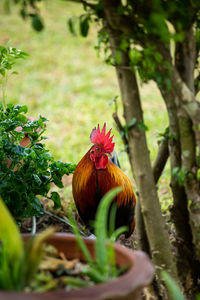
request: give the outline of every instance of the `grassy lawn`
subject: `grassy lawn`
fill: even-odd
[[[82,10],[79,5],[62,1],[47,1],[45,5],[41,6],[41,12],[45,20],[45,31],[38,33],[33,31],[28,21],[24,22],[18,14],[19,6],[13,6],[11,14],[6,15],[0,4],[0,44],[5,45],[8,40],[12,40],[12,45],[29,53],[30,57],[18,64],[15,68],[20,74],[10,78],[8,89],[8,101],[15,104],[27,104],[29,108],[29,114],[36,117],[41,114],[49,119],[47,134],[49,138],[48,143],[52,154],[58,159],[77,163],[90,146],[89,136],[93,127],[98,124],[107,123],[108,128],[112,127],[115,135],[116,148],[122,168],[131,177],[130,167],[119,135],[112,119],[112,114],[114,107],[112,100],[115,96],[120,95],[114,69],[104,64],[102,59],[98,57],[97,53],[94,48],[96,41],[96,33],[94,27],[86,39],[72,36],[66,25],[69,17],[81,14]],[[153,161],[156,156],[158,133],[163,132],[167,124],[167,117],[163,101],[157,88],[153,83],[140,85],[140,92],[142,97],[145,122],[149,129],[147,133],[150,152]],[[162,177],[162,189],[166,189],[166,180],[168,176],[167,170]],[[119,111],[122,117],[122,109],[119,98]]]

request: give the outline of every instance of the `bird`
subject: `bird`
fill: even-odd
[[[92,144],[90,148],[77,165],[73,175],[72,184],[72,191],[74,200],[79,214],[82,220],[88,228],[91,228],[91,223],[94,222],[97,209],[102,197],[110,190],[121,185],[122,190],[113,200],[117,207],[115,221],[115,229],[116,229],[122,226],[127,226],[127,230],[125,233],[125,238],[127,238],[133,233],[135,226],[135,219],[134,215],[136,202],[136,198],[133,191],[132,183],[125,173],[118,167],[118,161],[115,154],[113,156],[115,144],[113,140],[114,135],[110,136],[112,128],[106,133],[106,122],[100,131],[100,126],[94,127],[90,135],[90,140]]]

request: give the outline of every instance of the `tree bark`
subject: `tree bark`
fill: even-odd
[[[171,138],[169,138],[170,165],[171,169],[171,186],[173,197],[173,205],[171,213],[172,219],[175,226],[176,232],[176,245],[178,253],[177,258],[177,268],[179,272],[179,276],[184,284],[185,286],[186,281],[194,270],[194,256],[192,242],[192,235],[190,226],[189,221],[189,216],[187,206],[187,197],[184,186],[180,186],[176,178],[172,174],[174,168],[181,168],[182,164],[181,157],[181,151],[179,122],[177,112],[177,108],[175,102],[175,95],[172,90],[164,89],[162,86],[161,92],[166,104],[167,109],[169,118],[170,134]]]
[[[135,171],[136,181],[140,195],[141,208],[144,219],[145,226],[149,242],[154,263],[161,269],[167,268],[176,279],[176,270],[172,256],[167,233],[164,228],[164,223],[162,217],[158,198],[155,184],[146,141],[145,133],[138,128],[135,128],[129,131],[129,146],[131,158],[131,163]],[[123,102],[125,118],[127,125],[135,117],[139,122],[143,122],[142,111],[139,95],[137,91],[137,84],[135,76],[132,72],[123,70],[117,67],[117,71]],[[122,62],[124,64],[128,57],[123,53]]]
[[[165,166],[169,156],[168,142],[169,141],[165,140],[160,143],[158,151],[157,156],[153,164],[153,174],[155,183],[157,183],[160,177]]]
[[[187,174],[191,173],[191,178],[187,176],[184,184],[187,195],[190,222],[193,238],[193,244],[195,245],[196,253],[199,263],[200,261],[200,238],[199,234],[200,230],[200,187],[199,182],[196,177],[197,167],[198,169],[196,158],[197,155],[196,150],[196,145],[200,151],[200,133],[199,129],[200,119],[200,103],[195,99],[194,72],[196,60],[196,48],[193,27],[193,23],[186,33],[182,45],[182,49],[178,44],[176,49],[175,62],[180,78],[178,78],[177,72],[173,71],[173,76],[175,88],[179,87],[179,98],[177,103],[178,107],[178,114],[180,131],[182,155],[182,167],[186,170]],[[189,248],[192,250],[193,246]]]

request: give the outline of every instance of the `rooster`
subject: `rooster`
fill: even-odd
[[[128,230],[125,234],[126,238],[130,236],[134,230],[135,224],[134,213],[136,201],[131,182],[129,179],[117,165],[109,158],[114,150],[115,143],[112,142],[114,136],[110,136],[111,132],[111,128],[106,135],[106,125],[105,122],[101,132],[99,125],[92,130],[90,137],[90,139],[93,145],[91,147],[78,164],[74,172],[72,184],[73,195],[77,209],[81,218],[86,225],[90,227],[92,221],[94,221],[98,205],[101,199],[109,190],[118,186],[122,186],[122,190],[113,201],[117,204],[117,208],[115,224],[115,228],[118,228],[122,226],[128,226]],[[118,161],[115,158],[114,161]]]

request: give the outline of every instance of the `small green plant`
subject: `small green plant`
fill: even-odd
[[[95,243],[95,255],[96,259],[94,262],[80,234],[75,221],[71,217],[71,222],[72,228],[77,239],[78,244],[84,255],[87,261],[88,266],[82,270],[82,275],[86,275],[91,279],[88,281],[88,285],[100,283],[112,280],[118,276],[128,268],[128,265],[123,268],[117,268],[115,257],[114,242],[118,236],[127,230],[126,226],[122,227],[113,232],[115,218],[112,217],[115,215],[116,210],[114,208],[111,219],[109,223],[109,230],[107,230],[107,223],[110,205],[114,197],[121,191],[121,187],[117,187],[109,191],[102,199],[98,208],[96,217],[94,225],[96,238]],[[76,279],[72,278],[73,279],[67,278],[68,284],[75,285],[83,284],[80,278],[76,283]]]
[[[27,106],[23,106],[8,104],[5,112],[2,106],[0,106],[0,195],[10,210],[14,217],[19,219],[39,215],[43,212],[43,206],[39,198],[42,196],[54,201],[54,209],[61,207],[60,195],[56,191],[50,193],[50,183],[55,183],[59,188],[63,188],[62,177],[65,173],[68,175],[74,171],[75,165],[54,160],[42,141],[46,139],[43,135],[46,129],[46,125],[47,119],[41,116],[36,120],[30,120],[25,116],[28,110]],[[19,144],[26,135],[29,139],[29,143],[26,148]]]
[[[10,75],[14,74],[18,74],[18,72],[14,71],[12,71],[13,65],[15,65],[19,59],[25,59],[29,54],[18,49],[14,47],[11,47],[10,43],[9,41],[6,47],[1,45],[0,46],[0,84],[2,92],[2,103],[5,111],[6,107],[6,96],[7,82]]]
[[[27,242],[25,248],[18,228],[18,227],[15,223],[9,211],[0,197],[0,218],[1,222],[0,227],[0,290],[15,290],[20,291],[24,289],[29,283],[36,271],[43,256],[43,242],[50,236],[54,233],[55,229],[53,228],[49,228],[42,233],[35,236]]]

